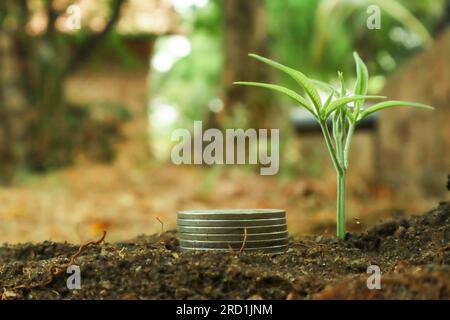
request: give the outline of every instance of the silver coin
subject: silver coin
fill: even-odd
[[[284,245],[288,244],[288,238],[265,240],[256,240],[246,241],[244,244],[243,241],[206,241],[184,240],[180,240],[180,246],[188,248],[211,248],[224,249],[229,248],[238,249],[242,247],[247,248],[255,248],[275,246],[280,245]]]
[[[178,226],[189,226],[210,227],[236,227],[259,226],[264,226],[282,224],[286,224],[286,218],[270,218],[268,219],[258,219],[236,220],[218,220],[186,219],[177,219]]]
[[[279,232],[266,233],[252,234],[247,233],[246,237],[244,234],[202,234],[184,233],[180,233],[179,236],[181,240],[188,240],[209,241],[207,240],[216,241],[242,241],[246,238],[248,240],[266,240],[283,238],[288,237],[288,231],[281,231]]]
[[[287,250],[288,246],[289,245],[280,245],[278,246],[263,247],[257,248],[244,248],[243,251],[248,252],[255,252],[266,253],[279,254],[283,253]],[[179,248],[183,251],[217,251],[226,253],[230,253],[234,252],[229,248],[223,249],[201,248],[197,248],[181,247]]]
[[[201,210],[179,211],[178,214],[178,218],[183,219],[211,219],[215,220],[240,219],[256,219],[279,218],[285,218],[285,210],[275,209],[228,209],[226,210]]]
[[[247,234],[256,234],[276,232],[283,231],[287,230],[287,224],[277,224],[279,225],[259,226],[237,227],[208,227],[186,226],[178,226],[178,233],[187,233],[210,234],[244,234],[244,229],[247,229]]]

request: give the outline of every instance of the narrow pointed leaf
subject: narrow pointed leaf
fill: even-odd
[[[349,119],[351,123],[353,123],[354,125],[355,121],[355,117],[353,113],[351,112],[347,112],[346,115]]]
[[[334,92],[336,92],[336,88],[329,84],[325,82],[319,80],[313,79],[310,78],[311,83],[312,83],[318,87],[320,87],[327,90]]]
[[[264,83],[254,82],[234,82],[234,84],[241,85],[253,86],[265,88],[279,92],[284,94],[289,97],[293,99],[302,106],[306,108],[309,112],[310,111],[315,117],[316,115],[310,102],[294,91],[290,89],[277,85]]]
[[[260,56],[255,54],[250,54],[248,55],[260,61],[280,70],[284,72],[294,79],[299,85],[303,87],[306,93],[310,98],[314,105],[317,113],[319,113],[322,105],[320,97],[316,89],[308,77],[299,71],[296,70],[269,59]]]
[[[327,117],[335,110],[339,107],[347,104],[353,102],[359,101],[363,101],[367,99],[383,99],[387,97],[382,96],[378,96],[360,95],[356,95],[354,96],[339,98],[335,100],[327,107],[325,115]]]
[[[356,65],[356,71],[357,77],[354,90],[354,94],[357,95],[364,95],[367,93],[368,87],[368,81],[369,79],[368,70],[366,66],[362,60],[357,53],[358,52],[354,52],[353,54]],[[355,112],[358,113],[364,102],[365,101],[361,100],[355,103],[356,108]]]
[[[342,72],[338,72],[338,76],[340,81],[341,87],[341,96],[345,96],[346,94],[346,88],[345,81],[343,75],[343,73]],[[359,94],[358,92],[357,94]]]
[[[329,96],[325,102],[324,106],[324,110],[328,109],[327,108],[331,103],[334,93],[334,90]]]
[[[356,66],[357,79],[355,84],[354,93],[357,95],[364,95],[367,93],[368,87],[368,70],[366,66],[362,60],[356,52],[353,53]]]
[[[358,117],[358,121],[361,120],[369,115],[373,113],[387,108],[398,107],[412,107],[430,109],[434,109],[433,107],[425,104],[412,102],[402,101],[385,101],[387,102],[382,102],[371,106],[361,112],[360,116]]]

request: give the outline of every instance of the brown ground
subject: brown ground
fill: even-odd
[[[349,234],[347,241],[338,241],[331,237],[306,237],[293,239],[288,251],[281,255],[222,253],[191,253],[179,252],[176,234],[172,232],[151,236],[142,236],[130,241],[89,246],[76,260],[82,271],[82,289],[71,291],[66,288],[67,274],[58,271],[54,266],[67,264],[79,247],[74,245],[49,242],[34,244],[11,245],[0,247],[0,291],[3,299],[213,299],[331,299],[335,298],[358,299],[380,298],[385,299],[450,299],[450,203],[444,202],[424,215],[396,219],[376,226],[361,234]],[[377,264],[382,270],[381,290],[367,290],[367,266]]]
[[[194,166],[149,165],[138,168],[128,165],[95,165],[88,163],[43,175],[26,177],[24,182],[8,187],[0,187],[0,243],[41,242],[47,240],[78,244],[100,237],[103,230],[107,229],[109,242],[125,241],[140,234],[151,234],[160,232],[161,226],[158,219],[163,220],[166,230],[176,228],[176,214],[177,210],[236,208],[281,208],[286,210],[289,232],[293,235],[316,235],[325,232],[333,235],[335,227],[336,193],[336,174],[328,169],[321,177],[294,176],[286,180],[276,177],[260,176],[258,172],[236,168],[201,168]],[[406,205],[394,195],[398,192],[382,185],[378,185],[356,170],[348,178],[348,197],[347,201],[348,229],[352,231],[361,231],[386,219],[398,214],[420,214],[442,199],[410,199]]]

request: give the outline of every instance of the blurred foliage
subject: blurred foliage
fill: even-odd
[[[56,6],[53,1],[32,1],[0,2],[0,28],[0,112],[2,124],[0,130],[0,181],[9,182],[16,170],[28,170],[43,171],[72,163],[79,150],[86,146],[90,158],[108,161],[113,158],[113,147],[110,142],[119,135],[117,122],[107,123],[99,123],[91,117],[91,109],[76,105],[67,100],[65,94],[65,83],[69,76],[75,73],[91,56],[113,28],[120,16],[123,0],[108,0],[103,3],[112,13],[102,29],[95,33],[82,29],[72,35],[65,31],[57,21],[66,14],[66,6]]]
[[[355,75],[351,52],[357,50],[368,64],[369,70],[376,82],[370,86],[380,90],[383,82],[377,75],[386,75],[395,71],[407,59],[422,49],[428,34],[433,35],[444,12],[445,0],[378,0],[374,1],[362,0],[282,0],[266,0],[269,25],[269,45],[272,57],[285,64],[300,69],[310,76],[325,80],[334,80],[338,69],[351,77]],[[189,36],[192,46],[191,54],[177,62],[168,73],[153,75],[153,92],[178,105],[182,116],[188,119],[199,119],[205,115],[209,101],[220,94],[220,78],[223,59],[223,23],[221,13],[221,0],[211,0],[205,8],[193,8],[184,18],[184,22],[192,30]],[[379,5],[381,12],[381,30],[369,30],[366,25],[368,5]],[[287,78],[282,77],[281,82],[289,82]]]
[[[432,34],[437,26],[444,11],[445,0],[394,1],[338,0],[321,1],[317,0],[299,1],[292,0],[280,1],[268,0],[270,21],[271,45],[273,56],[283,63],[303,70],[306,74],[327,80],[336,77],[336,70],[354,73],[351,55],[352,51],[357,50],[369,63],[369,70],[373,75],[384,74],[395,71],[398,66],[421,49],[425,36],[417,33],[424,30]],[[371,30],[366,27],[366,20],[369,15],[366,11],[369,5],[378,5],[381,10],[381,30]]]
[[[266,0],[266,5],[268,24],[268,44],[270,57],[304,72],[309,76],[326,81],[337,82],[337,70],[342,71],[348,80],[347,85],[352,86],[356,75],[352,58],[352,51],[357,50],[367,64],[372,77],[369,86],[369,93],[377,93],[383,88],[385,77],[394,72],[407,60],[422,49],[435,34],[444,17],[446,0],[282,0]],[[164,138],[170,140],[170,128],[181,126],[188,128],[192,128],[192,120],[209,120],[211,103],[223,98],[224,93],[223,74],[225,49],[224,44],[225,24],[222,10],[223,0],[210,0],[206,7],[193,7],[183,14],[183,20],[191,46],[190,54],[180,59],[166,72],[152,71],[152,98],[162,101],[177,108],[178,114],[176,122],[163,133],[152,134],[159,141]],[[281,176],[288,179],[301,167],[315,176],[322,171],[322,164],[312,168],[309,161],[299,164],[299,155],[292,151],[292,126],[288,118],[290,101],[281,97],[276,96],[274,101],[278,104],[279,115],[284,120],[277,124],[284,132],[281,138],[280,154],[283,162]],[[242,123],[248,115],[245,106],[238,107],[233,110],[234,116],[222,123],[225,127],[246,127]],[[378,5],[381,10],[381,30],[371,30],[367,28],[367,18],[372,14],[366,10],[371,5]],[[283,75],[277,75],[278,81],[283,85],[297,88],[290,79]],[[164,37],[157,40],[155,55],[164,46]],[[244,57],[241,64],[249,63]]]
[[[354,74],[351,52],[356,49],[368,64],[370,73],[375,76],[371,87],[375,92],[382,87],[384,76],[394,72],[403,62],[423,48],[429,34],[433,36],[442,19],[447,0],[266,0],[270,55],[275,59],[322,80],[333,80],[338,69],[351,78]],[[18,154],[21,161],[10,161],[15,164],[36,159],[32,167],[44,168],[66,163],[66,158],[61,151],[51,160],[50,149],[65,148],[72,132],[65,130],[74,125],[73,115],[67,115],[68,109],[63,89],[65,79],[87,61],[92,69],[118,64],[135,70],[147,68],[146,61],[130,44],[134,40],[150,43],[156,37],[148,35],[119,35],[113,28],[119,17],[122,0],[105,0],[106,16],[110,15],[111,27],[95,34],[84,28],[76,32],[64,34],[52,27],[44,32],[31,35],[25,26],[35,9],[28,8],[28,3],[39,3],[54,19],[65,13],[65,8],[44,7],[45,0],[34,1],[0,2],[0,34],[19,48],[13,50],[22,54],[8,53],[16,66],[9,83],[19,88],[27,99],[21,106],[25,113],[32,109],[35,114],[31,119],[16,117],[12,112],[8,115],[22,127],[23,136],[32,141],[43,141],[34,144],[26,150],[26,144],[16,143],[10,151],[12,160]],[[151,74],[151,97],[175,107],[178,117],[175,125],[191,126],[192,120],[207,119],[211,109],[220,110],[220,98],[224,96],[222,75],[224,68],[224,37],[225,29],[222,7],[225,0],[209,0],[206,6],[193,6],[181,13],[186,37],[190,44],[190,53],[183,57],[179,57],[167,72],[154,70]],[[367,6],[376,3],[382,10],[382,30],[370,30],[366,28]],[[163,47],[168,38],[159,36],[155,45],[155,55]],[[244,119],[246,110],[237,110],[236,120]],[[288,79],[281,77],[281,83],[288,86]],[[24,140],[20,136],[6,140]],[[282,126],[290,126],[288,120]],[[241,64],[248,63],[244,57]]]
[[[223,65],[222,40],[222,20],[220,2],[216,0],[210,2],[208,6],[204,8],[193,8],[188,12],[184,18],[184,22],[187,28],[191,29],[191,33],[187,36],[191,44],[191,51],[189,55],[181,59],[175,63],[170,71],[166,73],[153,72],[151,82],[153,86],[152,94],[163,97],[170,103],[177,105],[179,111],[185,120],[197,120],[203,118],[208,110],[207,106],[216,97],[220,96],[220,84],[221,70]],[[165,38],[159,38],[156,44],[156,52],[158,52],[158,47]]]

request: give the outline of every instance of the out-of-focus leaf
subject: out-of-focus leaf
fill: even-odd
[[[317,113],[321,113],[320,112],[322,105],[320,97],[316,89],[308,77],[299,71],[296,70],[269,59],[260,56],[255,54],[248,54],[252,57],[284,72],[293,78],[299,85],[303,87],[305,91],[310,98],[314,105]]]
[[[356,67],[356,71],[357,77],[354,89],[354,94],[360,95],[364,95],[367,93],[368,87],[368,82],[369,76],[367,67],[359,56],[357,52],[354,52],[353,55],[355,61]],[[359,112],[359,110],[363,104],[365,100],[361,100],[356,102],[355,101],[356,112]]]
[[[346,90],[345,81],[343,75],[343,73],[342,72],[338,72],[338,77],[340,81],[341,87],[341,95],[343,98],[346,94]],[[361,93],[357,93],[356,92],[354,93],[359,94]]]
[[[433,107],[425,104],[412,102],[402,101],[397,101],[393,100],[395,101],[389,101],[383,102],[373,105],[362,111],[357,120],[358,121],[363,119],[369,115],[373,113],[387,108],[398,107],[412,107],[430,109],[434,109]]]
[[[383,96],[379,96],[359,95],[354,95],[356,96],[345,97],[339,98],[333,101],[328,107],[325,113],[326,118],[327,117],[335,110],[339,107],[347,104],[352,102],[364,100],[369,99],[382,99],[387,98]]]
[[[278,85],[264,83],[254,82],[234,82],[234,84],[252,86],[260,87],[270,89],[275,91],[280,92],[293,99],[308,110],[309,111],[315,116],[316,116],[315,111],[314,113],[313,107],[306,99],[292,90]]]

